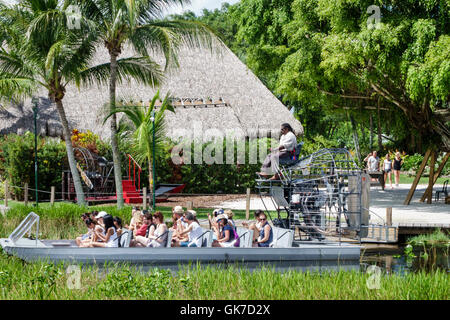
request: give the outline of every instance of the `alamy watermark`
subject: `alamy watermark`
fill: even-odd
[[[369,13],[373,13],[368,17],[367,22],[367,27],[369,30],[372,29],[376,28],[377,30],[380,26],[381,18],[381,11],[379,6],[375,5],[372,5],[368,7],[366,12]]]
[[[81,29],[81,21],[82,17],[80,8],[76,5],[69,5],[66,10],[66,13],[67,25],[69,29]]]
[[[68,275],[66,284],[69,289],[74,290],[78,290],[82,288],[81,285],[81,267],[78,265],[71,265],[67,267],[66,272]]]
[[[381,287],[381,268],[375,265],[372,265],[367,268],[366,273],[370,275],[366,282],[366,285],[368,289],[380,289]]]
[[[174,130],[171,135],[176,144],[171,153],[171,160],[175,165],[186,164],[226,164],[230,165],[257,164],[263,162],[270,150],[274,150],[279,146],[278,142],[279,130],[255,130],[246,134],[234,129],[227,129],[223,130],[216,128],[209,128],[204,130],[202,121],[193,121],[191,129],[182,128]],[[276,139],[269,139],[268,136],[271,137]],[[253,138],[246,138],[249,136]]]

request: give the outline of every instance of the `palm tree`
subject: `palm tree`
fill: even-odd
[[[1,5],[0,25],[2,30],[0,33],[2,46],[0,52],[0,95],[4,98],[8,98],[18,100],[31,95],[41,89],[46,89],[50,100],[55,103],[62,124],[69,165],[73,177],[78,203],[84,205],[85,201],[79,173],[77,169],[71,142],[71,133],[64,109],[63,102],[67,85],[74,83],[78,85],[91,85],[95,83],[104,84],[108,79],[109,64],[89,67],[98,43],[98,35],[86,19],[80,20],[80,29],[71,29],[68,25],[68,18],[66,14],[68,3],[62,3],[57,0],[23,0],[19,4],[11,6]],[[158,78],[160,74],[155,73],[155,65],[151,64],[145,59],[129,58],[118,62],[118,73],[119,79],[126,78],[126,70],[138,70],[141,77]]]
[[[166,60],[166,68],[177,63],[176,55],[178,47],[182,44],[187,44],[193,47],[204,45],[210,46],[213,35],[212,31],[204,25],[197,22],[183,21],[161,21],[164,10],[172,5],[189,3],[189,0],[74,0],[70,2],[78,6],[85,17],[95,23],[98,34],[108,51],[110,57],[109,102],[111,141],[113,156],[115,180],[118,207],[123,207],[123,196],[121,170],[120,156],[117,137],[117,120],[115,111],[116,97],[116,87],[118,67],[117,60],[125,45],[130,45],[139,56],[147,58],[149,63],[154,63],[149,56],[149,50],[163,52]],[[138,69],[130,71],[130,76],[140,78],[143,83],[155,86],[159,84],[152,78],[143,78]]]
[[[164,134],[165,129],[164,112],[167,110],[174,112],[175,111],[169,99],[169,94],[166,95],[161,105],[155,108],[155,104],[159,99],[159,90],[153,98],[148,107],[139,105],[125,104],[120,105],[104,119],[105,123],[110,117],[118,113],[123,113],[128,121],[122,123],[127,133],[131,143],[133,154],[138,162],[143,163],[147,161],[149,172],[149,181],[150,191],[153,195],[155,185],[154,174],[152,169],[153,153],[153,129],[155,139],[154,143],[156,150],[163,150]]]

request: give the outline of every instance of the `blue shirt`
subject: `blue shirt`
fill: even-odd
[[[273,235],[272,226],[271,228],[269,224],[266,220],[266,222],[262,227],[260,231],[260,236],[259,234],[261,241],[265,236],[265,232],[264,230],[266,225],[269,225],[270,229],[270,234],[268,240],[265,242],[260,244],[265,244],[269,245],[273,240]]]
[[[225,238],[225,231],[228,230],[229,232],[229,237],[228,241],[225,242],[230,242],[234,240],[234,232],[233,227],[229,226],[231,225],[227,225],[225,226],[224,227],[222,231],[222,238]]]

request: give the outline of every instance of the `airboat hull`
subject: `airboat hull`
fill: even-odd
[[[27,239],[22,239],[14,245],[7,239],[0,239],[0,244],[7,253],[29,262],[45,261],[46,262],[72,264],[103,265],[107,263],[118,263],[143,266],[171,268],[183,265],[199,263],[209,265],[225,265],[240,264],[253,266],[270,265],[287,267],[310,266],[324,267],[333,266],[359,266],[360,252],[360,246],[344,244],[339,245],[335,243],[323,244],[302,244],[297,247],[283,248],[213,248],[209,247],[195,248],[83,248],[73,247],[71,241],[39,241]]]

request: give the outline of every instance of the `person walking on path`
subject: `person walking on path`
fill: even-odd
[[[393,161],[393,169],[395,182],[395,186],[398,187],[399,185],[400,173],[401,167],[403,163],[403,158],[402,160],[400,152],[396,152],[395,157]]]
[[[387,155],[386,153],[386,157],[383,162],[384,180],[385,182],[389,181],[386,179],[388,178],[390,183],[391,189],[393,189],[392,182],[392,175],[391,170],[392,172],[392,161],[390,158],[389,152]]]

